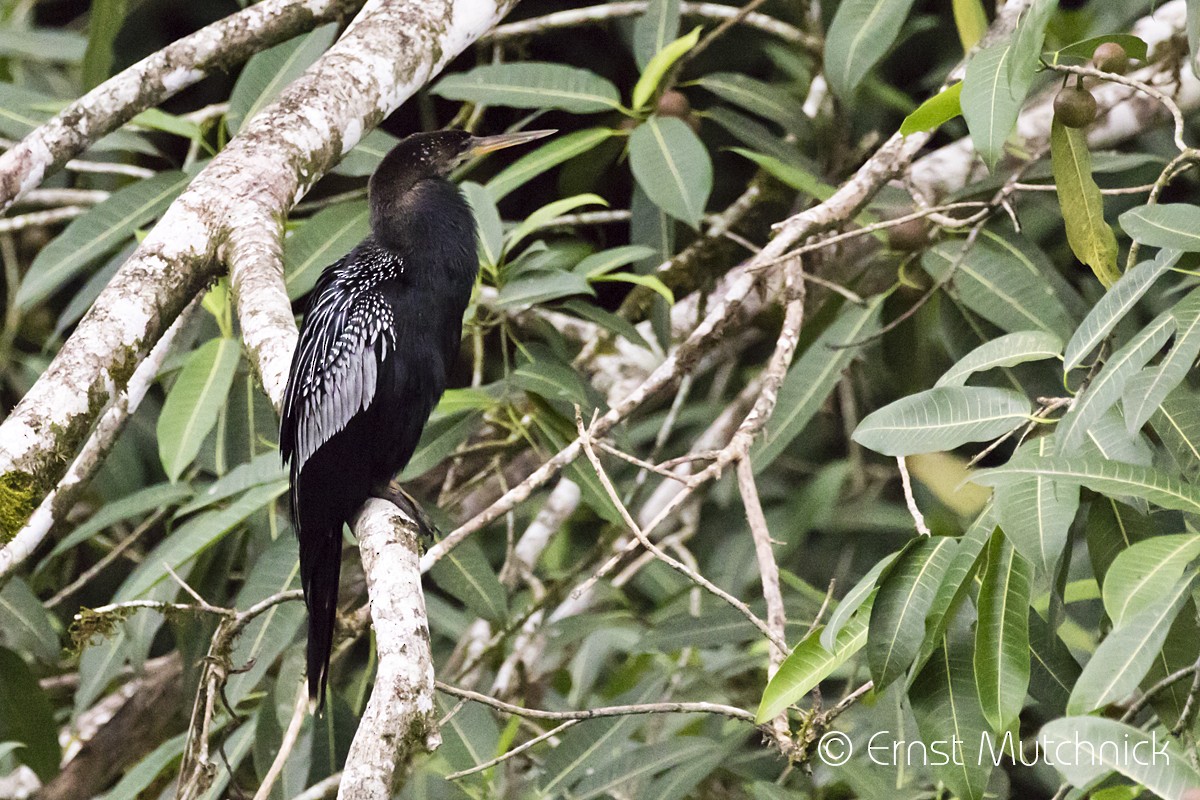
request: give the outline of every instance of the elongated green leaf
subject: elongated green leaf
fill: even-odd
[[[1116,627],[1120,627],[1135,615],[1159,600],[1180,580],[1186,567],[1200,555],[1200,535],[1180,534],[1158,537],[1134,543],[1115,557],[1105,576],[1103,586],[1104,607]]]
[[[623,337],[632,343],[647,350],[651,349],[650,345],[638,330],[628,320],[621,316],[607,311],[589,302],[578,300],[566,300],[557,305],[560,310],[567,311],[583,319],[588,320],[615,334]]]
[[[745,146],[749,151],[763,154],[784,165],[805,168],[809,165],[794,143],[784,142],[770,127],[759,121],[723,105],[716,105],[704,110],[704,119],[713,122]]]
[[[590,71],[554,63],[537,62],[482,65],[467,72],[447,75],[432,87],[431,92],[448,99],[519,108],[556,109],[582,114],[621,110],[618,90],[612,83]]]
[[[244,670],[230,676],[224,692],[233,708],[257,687],[279,657],[293,641],[305,617],[305,606],[298,600],[275,605],[249,623],[240,635],[231,656],[233,663],[246,666]],[[236,608],[244,610],[261,601],[285,591],[300,588],[296,544],[287,537],[281,537],[257,557],[236,599]]]
[[[910,543],[900,555],[881,583],[871,611],[867,647],[868,659],[876,687],[881,691],[906,671],[919,651],[925,628],[925,618],[950,562],[956,541],[947,537],[923,537]]]
[[[616,135],[616,131],[602,126],[573,132],[569,134],[555,137],[537,149],[523,156],[501,171],[488,181],[485,188],[495,203],[513,191],[551,168],[590,151],[603,142]]]
[[[643,69],[640,77],[633,89],[631,98],[632,106],[635,110],[644,110],[664,77],[673,64],[697,43],[702,28],[696,27],[690,33],[676,39],[658,51]]]
[[[1129,380],[1123,395],[1123,406],[1128,430],[1132,433],[1140,429],[1150,418],[1171,392],[1183,382],[1192,366],[1200,355],[1200,291],[1194,290],[1171,310],[1176,322],[1175,344],[1159,365],[1145,368]]]
[[[958,82],[944,89],[927,99],[904,119],[899,130],[900,134],[906,136],[914,133],[933,130],[950,120],[962,114],[961,97],[963,82]],[[972,3],[978,0],[967,0]]]
[[[400,481],[409,481],[419,477],[443,461],[468,439],[478,425],[480,415],[478,411],[463,413],[453,413],[432,418],[423,431],[415,453],[400,475]]]
[[[334,205],[320,211],[311,217],[284,241],[284,266],[289,297],[295,299],[309,292],[324,268],[333,264],[348,252],[370,232],[367,201],[352,201]]]
[[[867,642],[869,608],[865,607],[846,623],[839,634],[833,651],[827,651],[820,643],[820,629],[815,630],[797,645],[784,661],[766,688],[756,714],[756,723],[761,724],[773,718],[806,695],[836,669],[861,649]]]
[[[111,790],[101,796],[103,800],[138,800],[144,790],[169,766],[177,764],[186,743],[187,733],[182,733],[166,740],[128,770]]]
[[[975,148],[992,171],[1003,152],[1003,146],[1013,129],[1036,70],[1046,24],[1056,5],[1052,0],[1037,0],[1023,18],[1013,36],[977,52],[969,61],[963,83],[961,105]]]
[[[677,765],[703,756],[713,750],[713,742],[706,736],[683,736],[654,744],[637,747],[617,758],[601,764],[576,785],[570,796],[579,800],[591,800],[598,797],[611,797],[612,793]]]
[[[114,56],[113,44],[122,27],[128,12],[129,0],[97,0],[90,8],[88,19],[88,40],[82,63],[82,81],[84,90],[89,90],[100,84],[111,75]]]
[[[920,650],[910,673],[910,683],[915,679],[934,652],[942,646],[944,637],[961,603],[973,586],[972,579],[983,559],[982,555],[996,528],[995,516],[992,505],[988,504],[956,544],[948,567],[938,588],[926,618],[925,632]]]
[[[1033,568],[1003,535],[994,535],[990,544],[979,596],[974,659],[976,685],[983,713],[994,731],[1006,730],[1020,713],[1030,680],[1030,662],[1028,620],[1033,574]]]
[[[870,414],[862,420],[852,436],[860,444],[885,455],[900,456],[949,450],[968,442],[986,441],[1008,432],[1027,420],[1031,412],[1030,403],[1024,395],[1013,391],[986,387],[939,387],[905,397]]]
[[[227,123],[232,133],[237,133],[245,123],[279,95],[284,88],[303,73],[335,41],[338,25],[329,24],[294,38],[252,56],[240,74],[230,96]]]
[[[862,306],[851,304],[844,305],[835,320],[792,365],[781,387],[776,411],[769,426],[750,451],[756,473],[762,471],[793,441],[800,435],[822,406],[858,349],[841,346],[870,336],[878,328],[883,296],[876,296]]]
[[[169,171],[120,189],[72,222],[36,256],[17,292],[16,302],[23,309],[28,309],[77,276],[93,262],[118,247],[140,227],[157,218],[187,185],[189,176],[181,172]]]
[[[501,264],[504,243],[502,221],[494,201],[485,188],[473,182],[464,182],[460,187],[471,206],[475,217],[478,235],[478,252],[482,263],[494,269]]]
[[[24,580],[19,577],[11,577],[0,591],[0,645],[19,652],[31,654],[44,664],[56,664],[61,654],[59,637],[50,614]]]
[[[519,278],[505,284],[498,295],[497,308],[515,308],[580,294],[595,295],[588,282],[581,276],[571,272],[538,270],[522,274]]]
[[[1031,669],[1029,694],[1043,704],[1054,714],[1064,714],[1071,690],[1081,673],[1081,668],[1062,639],[1056,634],[1036,611],[1031,609],[1029,615],[1030,663]]]
[[[216,423],[219,412],[230,390],[240,357],[240,346],[236,340],[221,337],[208,341],[192,353],[169,392],[158,419],[157,430],[160,457],[165,471],[172,482],[176,481],[185,469],[196,457],[204,440]]]
[[[1056,357],[1062,350],[1062,341],[1052,334],[1041,331],[1024,331],[1000,336],[976,348],[961,359],[937,380],[935,386],[963,386],[968,378],[975,373],[1001,367],[1006,367],[1031,361]]]
[[[1067,339],[1075,328],[1075,323],[1053,285],[1037,265],[1003,240],[983,237],[964,256],[961,252],[962,245],[958,242],[945,242],[927,250],[921,261],[922,267],[939,282],[950,279],[956,295],[965,306],[1005,331],[1012,332],[1039,330]]]
[[[698,229],[712,186],[713,177],[711,160],[702,142],[681,119],[654,115],[634,130],[630,137],[630,165],[638,184],[650,199],[666,213]]]
[[[767,83],[739,73],[727,72],[718,72],[709,74],[697,79],[696,83],[726,101],[779,124],[786,130],[795,133],[803,129],[806,118],[800,101],[780,86]]]
[[[46,62],[59,62],[71,64],[77,64],[82,61],[89,41],[80,32],[50,28],[5,29],[0,30],[0,56]]]
[[[332,170],[335,174],[357,177],[364,177],[372,174],[385,156],[401,140],[376,127],[368,132],[342,159]]]
[[[1116,262],[1118,250],[1115,234],[1104,218],[1103,196],[1091,173],[1091,161],[1085,133],[1082,129],[1064,126],[1056,117],[1051,125],[1051,156],[1057,193],[1069,244],[1077,259],[1090,267],[1105,287],[1111,287],[1121,276]]]
[[[1083,455],[1099,455],[1106,459],[1144,466],[1151,466],[1154,459],[1154,453],[1145,437],[1139,432],[1130,433],[1116,407],[1108,410],[1089,426],[1082,446],[1079,453]]]
[[[250,489],[225,508],[200,514],[178,528],[151,552],[126,579],[114,597],[114,601],[141,599],[168,578],[167,566],[182,576],[186,575],[185,565],[189,565],[201,554],[219,542],[227,534],[252,514],[268,505],[288,490],[288,483],[284,480]],[[167,588],[175,592],[180,591],[173,584]]]
[[[1168,453],[1181,474],[1192,475],[1200,468],[1200,398],[1185,385],[1181,385],[1172,392],[1153,414],[1151,421],[1153,430],[1166,447]]]
[[[649,0],[645,12],[634,22],[634,36],[633,49],[639,71],[644,71],[650,60],[678,36],[680,21],[680,0]]]
[[[1069,714],[1087,713],[1112,703],[1124,700],[1133,692],[1151,667],[1164,642],[1172,623],[1190,594],[1196,575],[1194,569],[1161,594],[1157,600],[1126,619],[1124,624],[1113,629],[1100,645],[1086,665],[1072,692],[1066,709]]]
[[[1001,467],[978,471],[971,476],[971,481],[984,486],[993,486],[1027,476],[1042,475],[1065,482],[1078,483],[1095,491],[1117,497],[1129,495],[1142,498],[1164,508],[1200,513],[1200,488],[1185,483],[1176,477],[1153,468],[1106,460],[1091,456],[1066,458],[1055,456],[1036,459],[1018,458]]]
[[[1082,788],[1095,784],[1111,772],[1119,773],[1158,797],[1170,800],[1182,800],[1187,790],[1200,786],[1200,773],[1191,764],[1187,755],[1174,740],[1160,732],[1150,733],[1118,721],[1094,716],[1072,716],[1053,720],[1044,726],[1038,735],[1038,741],[1044,753],[1064,753],[1064,758],[1053,757],[1054,767],[1074,786]]]
[[[970,51],[981,40],[987,29],[988,23],[987,15],[980,0],[953,0],[952,7],[956,26],[964,52]]]
[[[831,89],[843,100],[849,100],[860,82],[894,44],[912,5],[912,0],[845,0],[838,5],[828,31],[825,49],[825,75]]]
[[[894,560],[896,554],[889,554],[868,571],[850,590],[836,607],[820,636],[820,645],[828,651],[835,650],[837,637],[846,623],[864,604],[870,604],[873,600],[878,579],[883,572]]]
[[[1066,543],[1068,532],[1078,509],[1080,496],[1079,486],[1075,484],[1059,484],[1044,475],[1027,477],[998,485],[995,491],[995,501],[998,520],[1008,539],[1042,576],[1053,575]],[[1052,440],[1046,436],[1025,445],[1022,450],[1034,458],[1053,455]]]
[[[993,762],[987,758],[979,758],[977,747],[990,727],[983,714],[975,683],[972,654],[973,642],[968,631],[956,624],[947,634],[913,684],[909,693],[922,740],[943,742],[952,757],[931,762],[934,774],[949,787],[954,796],[966,800],[983,800]]]
[[[586,193],[553,201],[531,213],[523,222],[511,231],[507,237],[505,247],[506,251],[513,252],[518,244],[540,227],[556,217],[570,212],[585,205],[599,205],[606,206],[607,202],[600,196],[590,193]]]
[[[586,257],[575,266],[572,271],[587,278],[593,278],[610,272],[654,255],[654,251],[647,247],[640,245],[624,245],[599,252]]]
[[[438,586],[461,601],[474,613],[493,622],[502,623],[508,613],[505,591],[477,542],[465,541],[434,566],[430,574]]]
[[[121,521],[140,516],[160,508],[168,508],[181,502],[192,496],[193,490],[191,486],[175,483],[164,483],[151,486],[106,505],[77,527],[71,533],[56,544],[49,557],[52,558],[90,539],[97,533]]]
[[[1177,262],[1180,255],[1179,251],[1163,252],[1154,260],[1140,263],[1125,273],[1095,305],[1068,341],[1064,353],[1064,371],[1069,371],[1077,367],[1089,353],[1103,341],[1120,321],[1163,273]]]
[[[53,708],[38,682],[19,655],[11,650],[0,648],[0,673],[4,678],[0,683],[0,742],[17,741],[25,746],[16,752],[17,758],[36,773],[45,783],[58,773],[61,754]]]
[[[814,173],[799,166],[785,162],[772,156],[742,148],[735,147],[730,150],[749,159],[771,175],[790,187],[822,200],[827,200],[837,189],[823,181]]]
[[[1186,252],[1200,252],[1200,206],[1181,203],[1147,205],[1134,208],[1121,214],[1119,221],[1125,232],[1132,238],[1142,244]]]
[[[1107,361],[1099,374],[1076,399],[1071,408],[1059,424],[1056,434],[1060,452],[1067,454],[1074,452],[1082,443],[1086,430],[1120,399],[1126,385],[1162,347],[1174,331],[1176,320],[1170,313],[1164,313],[1148,325],[1127,344],[1115,352]]]
[[[1111,33],[1088,38],[1069,45],[1049,55],[1047,59],[1049,63],[1056,64],[1070,59],[1086,61],[1092,58],[1095,50],[1100,44],[1111,42],[1119,44],[1123,47],[1130,58],[1136,60],[1146,60],[1148,53],[1148,46],[1145,41],[1134,35],[1122,33]]]

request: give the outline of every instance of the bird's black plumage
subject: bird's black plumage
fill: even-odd
[[[299,540],[302,584],[309,612],[308,675],[310,697],[323,699],[336,614],[343,526],[369,496],[380,491],[409,462],[430,413],[446,387],[447,376],[458,355],[462,323],[477,271],[475,222],[468,203],[446,176],[465,156],[538,138],[532,133],[479,139],[461,131],[440,131],[407,137],[384,158],[368,184],[371,234],[343,258],[325,269],[311,292],[284,397],[280,436],[281,456],[290,465],[292,518]]]

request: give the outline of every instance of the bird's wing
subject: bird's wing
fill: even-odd
[[[296,471],[318,448],[346,426],[353,416],[368,408],[374,399],[380,362],[395,348],[393,314],[390,306],[376,288],[336,276],[331,270],[315,288],[294,358],[284,399],[283,422],[281,426],[281,453],[285,460],[292,459]]]

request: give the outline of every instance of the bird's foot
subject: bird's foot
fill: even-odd
[[[435,541],[443,536],[441,532],[424,511],[416,499],[400,486],[398,482],[392,480],[377,489],[373,496],[389,501],[410,517],[416,524],[421,535]]]

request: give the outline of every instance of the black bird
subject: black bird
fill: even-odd
[[[323,705],[337,604],[343,527],[370,495],[384,497],[414,511],[392,480],[409,462],[428,417],[446,387],[447,375],[459,353],[461,325],[477,273],[475,220],[467,201],[447,176],[451,169],[468,157],[541,138],[553,130],[484,137],[448,130],[410,135],[385,156],[368,183],[371,235],[322,273],[311,292],[284,397],[279,447],[285,464],[290,462],[290,496],[292,517],[299,540],[300,571],[309,617],[307,660],[309,695]]]

